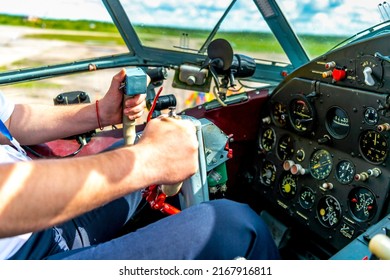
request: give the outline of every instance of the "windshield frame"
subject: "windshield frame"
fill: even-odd
[[[297,37],[291,28],[275,0],[269,0],[266,2],[254,0],[254,2],[259,11],[264,18],[291,62],[291,64],[273,61],[260,60],[256,60],[256,70],[253,76],[247,80],[266,81],[270,84],[278,84],[289,73],[309,61],[308,57]],[[219,25],[227,13],[237,0],[232,0],[224,15],[216,25],[204,43],[201,49],[196,53],[181,52],[144,46],[138,36],[129,18],[119,0],[103,0],[103,2],[128,47],[130,52],[141,60],[145,62],[145,66],[165,66],[180,65],[189,61],[194,62],[198,62],[200,66],[206,57],[201,51],[207,49],[207,44],[210,43],[217,30]],[[269,14],[270,8],[274,12]]]

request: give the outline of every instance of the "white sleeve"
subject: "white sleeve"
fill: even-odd
[[[0,92],[0,119],[4,122],[6,122],[9,118],[11,115],[13,111],[15,106],[13,103],[6,99],[2,92]]]

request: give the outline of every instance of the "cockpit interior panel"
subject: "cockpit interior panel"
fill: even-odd
[[[390,172],[387,167],[390,163],[389,150],[389,141],[390,117],[389,113],[390,61],[386,56],[389,51],[386,45],[390,36],[386,35],[356,43],[323,55],[297,70],[276,88],[263,111],[260,123],[256,155],[257,179],[254,187],[272,207],[277,216],[299,224],[305,229],[324,239],[338,251],[372,225],[379,221],[388,210],[390,177]]]

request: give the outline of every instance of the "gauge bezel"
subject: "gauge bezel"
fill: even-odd
[[[284,127],[287,125],[288,119],[287,105],[283,103],[278,101],[275,101],[270,103],[271,121],[272,119],[273,124],[277,126],[278,127]],[[276,106],[279,105],[283,107],[281,111],[285,111],[279,115],[277,118],[277,114],[275,112]],[[282,117],[282,114],[284,113],[285,118],[283,121]]]
[[[294,130],[298,133],[303,134],[309,133],[312,131],[316,121],[316,114],[314,106],[311,103],[305,96],[301,95],[294,95],[292,99],[290,101],[288,107],[288,116],[290,123],[290,124]],[[297,124],[295,122],[296,120],[293,106],[299,101],[304,103],[308,110],[309,115],[311,118],[311,120],[307,120],[305,125],[305,129],[304,130],[299,128]]]
[[[339,225],[342,220],[342,206],[339,200],[335,197],[331,195],[326,195],[322,197],[321,197],[318,201],[316,209],[316,213],[318,220],[322,226],[326,227],[327,228],[334,228]],[[335,207],[331,207],[336,210],[335,211],[337,210],[337,215],[338,220],[333,224],[327,223],[320,217],[322,216],[319,212],[323,209],[319,209],[326,200],[327,198],[332,199],[337,205],[337,209]]]
[[[354,219],[359,222],[367,222],[373,219],[377,213],[378,209],[378,206],[375,194],[369,189],[365,187],[359,186],[355,186],[348,194],[348,208],[350,213],[353,218]],[[365,219],[363,219],[357,215],[355,211],[353,211],[353,209],[351,205],[352,202],[351,201],[353,195],[361,190],[363,190],[368,193],[370,194],[373,199],[373,212]]]
[[[362,157],[367,161],[373,164],[382,164],[387,158],[389,145],[387,140],[386,137],[379,132],[375,130],[371,129],[367,129],[369,130],[364,130],[359,136],[359,151]],[[362,140],[364,137],[368,137],[370,133],[378,135],[382,138],[383,138],[383,144],[384,142],[386,147],[382,148],[385,153],[381,158],[373,160],[373,157],[368,156],[368,150],[363,149],[363,145]],[[373,150],[375,149],[371,149],[369,150]],[[376,142],[376,137],[375,140]]]
[[[259,148],[267,152],[271,151],[275,146],[277,141],[276,133],[274,129],[270,127],[266,127],[261,133],[259,139]],[[264,144],[263,140],[265,139],[264,134],[265,136],[266,131],[271,131],[272,137],[273,138],[269,140],[272,141],[272,144],[269,145],[269,147],[265,145]]]
[[[279,159],[283,161],[289,159],[291,159],[294,154],[295,150],[295,140],[291,134],[283,134],[279,139],[277,142],[276,147],[276,154]],[[283,154],[287,156],[283,157],[281,155],[280,145],[282,141],[282,140],[286,139],[288,138],[290,139],[289,143],[291,143],[291,151],[286,152]]]
[[[309,163],[309,167],[310,173],[312,177],[318,180],[323,180],[327,178],[331,173],[333,169],[333,157],[331,153],[328,150],[324,149],[319,149],[314,151],[311,155]],[[326,155],[329,161],[329,166],[327,166],[323,171],[326,173],[320,174],[315,170],[313,170],[314,166],[318,164],[320,164],[318,158],[315,163],[312,161],[316,158],[314,157],[321,156]]]
[[[303,187],[299,193],[299,203],[302,208],[307,210],[313,208],[313,207],[315,203],[316,195],[315,191],[313,191],[313,189],[309,187]],[[310,193],[310,194],[313,199],[312,203],[311,201],[309,206],[302,198],[302,194],[306,192]]]
[[[344,184],[344,185],[352,183],[354,179],[354,177],[356,173],[356,168],[355,164],[351,161],[347,159],[342,159],[336,164],[335,171],[335,176],[339,183]],[[353,177],[348,180],[345,180],[341,179],[339,175],[339,171],[341,167],[341,164],[345,164],[343,163],[348,163],[353,167],[352,169],[353,171],[352,176]]]
[[[363,115],[363,117],[366,124],[371,125],[376,125],[379,121],[379,117],[378,110],[371,106],[369,106],[364,110]],[[375,115],[376,115],[375,119],[372,121],[367,117],[367,113],[370,109],[371,110],[375,111]]]
[[[298,191],[298,178],[299,177],[295,176],[289,172],[283,172],[279,179],[278,186],[280,195],[284,198],[288,200],[289,200],[293,199],[296,195]],[[285,184],[283,184],[284,180],[288,178],[289,177],[294,183],[295,184],[291,185],[291,189],[287,192],[283,191],[283,186],[284,188]]]
[[[268,160],[264,160],[260,167],[259,175],[259,179],[262,184],[268,187],[274,188],[273,187],[274,183],[275,185],[276,177],[276,165],[272,162]],[[271,172],[271,178],[267,178],[267,180],[264,179],[263,172],[266,166],[271,166],[273,170]],[[269,180],[269,182],[266,181]]]
[[[342,139],[346,138],[349,134],[351,129],[350,124],[350,118],[347,112],[342,108],[338,106],[332,106],[327,110],[326,115],[325,122],[325,126],[327,130],[332,137],[336,139]],[[344,133],[336,132],[335,130],[332,126],[335,120],[337,110],[341,111],[345,116],[348,122],[348,126],[347,131],[342,132]]]

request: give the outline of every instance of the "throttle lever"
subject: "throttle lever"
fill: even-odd
[[[123,103],[123,107],[126,100],[135,96],[139,94],[146,94],[147,90],[147,86],[148,78],[146,74],[142,69],[137,67],[138,68],[130,68],[126,69],[126,75],[125,80],[122,86],[120,86],[124,88]],[[136,131],[135,127],[136,121],[134,120],[130,120],[123,112],[122,122],[123,120],[123,136],[125,145],[133,145],[136,137]]]
[[[177,194],[180,190],[182,186],[183,182],[181,182],[171,185],[161,185],[160,188],[163,193],[168,196],[173,196]],[[169,107],[168,110],[169,108],[168,116],[174,118],[181,119],[181,117],[176,114],[175,107]]]
[[[369,243],[369,249],[374,255],[380,259],[385,260],[390,260],[390,239],[387,235],[383,234],[376,234],[378,235],[373,236]]]

